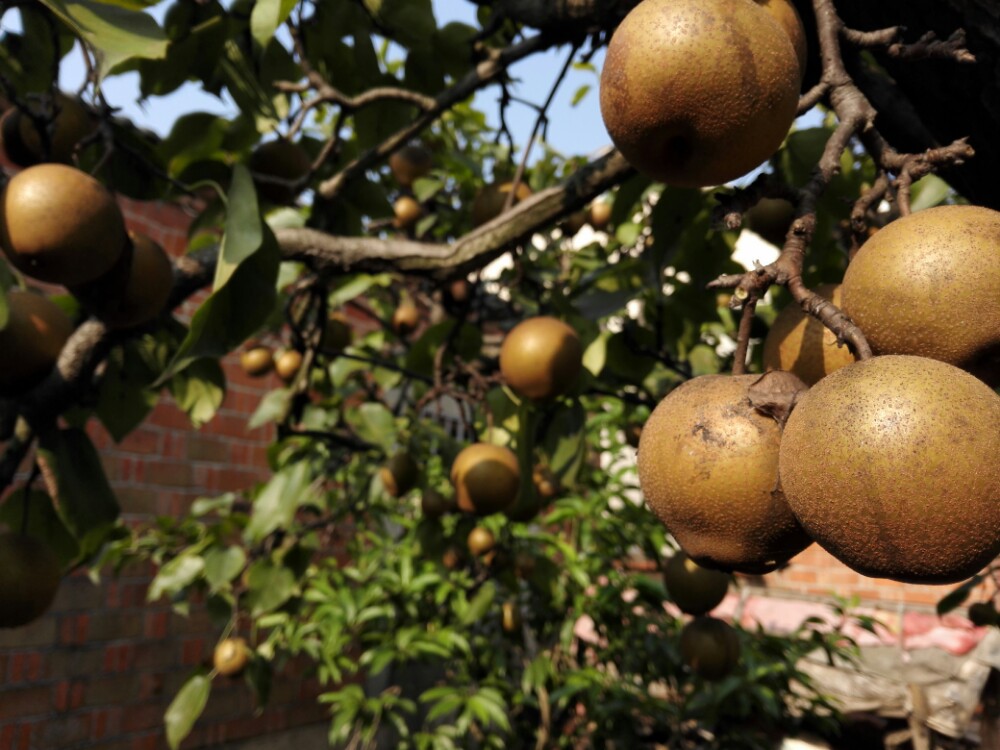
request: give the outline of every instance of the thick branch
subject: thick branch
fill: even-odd
[[[481,267],[520,241],[565,215],[582,207],[587,202],[632,174],[632,169],[616,150],[575,173],[564,186],[550,188],[534,195],[492,221],[474,230],[451,244],[436,244],[411,241],[336,236],[310,229],[284,229],[276,232],[285,257],[304,261],[317,270],[356,271],[380,271],[390,269],[405,272],[449,276]]]

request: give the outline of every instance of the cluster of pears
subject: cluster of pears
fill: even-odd
[[[730,673],[738,664],[740,653],[739,637],[733,627],[724,621],[709,615],[724,599],[728,591],[730,579],[726,573],[702,567],[682,551],[678,551],[669,561],[664,571],[664,583],[673,602],[682,612],[694,616],[682,629],[680,640],[680,650],[683,661],[699,676],[707,680],[718,680]]]
[[[793,5],[787,0],[643,0],[626,16],[613,35],[601,75],[600,102],[603,121],[615,145],[632,165],[650,177],[680,187],[714,186],[738,178],[769,158],[779,147],[795,118],[806,59],[805,34]]]
[[[90,313],[112,328],[128,328],[147,323],[164,311],[173,285],[173,266],[162,248],[146,235],[126,232],[124,219],[113,194],[95,179],[73,167],[51,162],[28,167],[11,178],[0,196],[0,246],[10,264],[28,276],[47,283],[65,285]],[[0,344],[6,350],[19,352],[18,358],[10,358],[0,370],[0,388],[9,393],[17,393],[38,383],[51,369],[73,326],[61,308],[42,296],[27,292],[12,292],[7,295],[10,314],[7,326],[0,332]]]
[[[521,469],[518,458],[510,448],[486,442],[476,442],[460,450],[452,464],[450,476],[455,498],[452,502],[432,488],[423,493],[422,506],[425,516],[436,518],[454,509],[478,516],[485,516],[502,512],[515,521],[530,520],[540,509],[539,503],[550,501],[558,492],[558,479],[547,466],[537,465],[532,472],[533,493],[521,493]],[[507,384],[522,397],[543,402],[563,394],[572,388],[582,367],[582,346],[577,332],[564,322],[550,316],[539,316],[523,320],[505,336],[500,355],[500,370]],[[391,496],[398,497],[415,488],[419,480],[419,468],[407,451],[399,451],[380,470],[381,484]]]
[[[240,365],[246,374],[255,378],[263,377],[274,371],[284,383],[289,384],[294,380],[304,362],[303,353],[293,348],[285,348],[275,351],[268,345],[258,342],[252,342],[240,353]],[[353,328],[346,314],[341,311],[334,311],[327,316],[319,346],[322,352],[334,355],[351,345],[353,338]]]
[[[678,387],[658,405],[642,431],[638,459],[640,479],[647,503],[696,562],[717,569],[755,573],[771,571],[814,541],[848,566],[864,575],[915,583],[943,584],[963,580],[978,572],[1000,553],[1000,396],[990,387],[1000,384],[1000,316],[995,294],[1000,285],[1000,213],[977,206],[942,206],[900,218],[869,238],[853,260],[840,287],[824,290],[862,329],[877,356],[857,362],[810,320],[774,326],[764,354],[769,366],[786,368],[809,382],[786,387],[786,403],[794,406],[787,420],[762,407],[779,374],[698,377]]]
[[[410,230],[423,215],[424,209],[420,202],[413,196],[412,189],[415,181],[428,175],[433,167],[433,154],[425,147],[418,144],[410,144],[392,154],[389,158],[390,172],[403,190],[393,203],[393,224],[397,229]]]

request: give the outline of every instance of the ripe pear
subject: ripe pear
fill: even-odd
[[[406,336],[413,332],[419,325],[421,316],[420,311],[412,299],[407,297],[403,299],[393,313],[391,324],[393,329],[399,336]]]
[[[62,575],[61,565],[54,552],[42,542],[28,536],[14,533],[0,533],[0,628],[14,628],[29,624],[43,615],[51,605],[58,590]]]
[[[1000,384],[1000,307],[997,303],[1000,286],[1000,212],[978,206],[942,206],[923,210],[892,222],[868,239],[850,263],[843,281],[843,311],[862,329],[875,354],[907,354],[939,360],[967,370],[994,386]]]
[[[725,573],[700,566],[682,551],[678,551],[667,564],[664,573],[664,581],[671,598],[681,611],[688,614],[699,615],[707,614],[721,603],[728,592],[730,577]]]
[[[338,353],[352,344],[353,336],[353,329],[346,315],[341,312],[333,312],[328,315],[321,342],[321,347],[331,353]]]
[[[394,217],[393,224],[396,228],[403,229],[408,229],[415,225],[423,213],[422,205],[411,196],[405,195],[398,198],[393,205]]]
[[[793,45],[800,68],[800,78],[804,76],[807,60],[807,46],[805,32],[799,14],[790,0],[754,0],[772,15],[789,37]]]
[[[482,557],[487,555],[494,550],[496,543],[496,539],[492,532],[484,527],[476,526],[470,532],[467,538],[467,544],[470,552],[477,557]]]
[[[274,370],[281,380],[287,384],[292,382],[301,368],[304,360],[302,353],[294,349],[287,349],[277,354],[274,358]]]
[[[173,287],[173,266],[162,247],[144,234],[129,232],[131,243],[113,268],[99,279],[71,290],[92,313],[111,328],[118,329],[133,327],[149,322],[158,316],[166,305]]]
[[[503,602],[501,610],[501,627],[504,632],[510,634],[517,634],[521,632],[523,627],[523,620],[520,609],[517,602],[512,600]]]
[[[914,583],[944,584],[963,580],[978,572],[1000,553],[1000,464],[996,458],[1000,439],[1000,396],[979,380],[952,365],[921,357],[889,354],[853,364],[828,375],[804,395],[788,419],[780,449],[780,477],[790,507],[810,535],[832,555],[863,575]]]
[[[403,188],[409,188],[418,179],[428,174],[433,166],[433,157],[430,151],[420,145],[409,145],[393,153],[389,158],[389,168],[397,181]]]
[[[421,499],[421,511],[424,516],[431,519],[436,519],[454,510],[454,502],[433,488],[428,488],[424,490]]]
[[[0,245],[12,264],[26,274],[42,281],[69,286],[78,286],[97,279],[111,270],[125,249],[127,238],[123,217],[114,195],[98,181],[78,169],[60,164],[40,164],[18,173],[9,181],[0,198]]]
[[[279,138],[259,145],[250,156],[249,167],[256,177],[255,186],[260,197],[275,204],[288,204],[293,202],[299,192],[288,185],[271,181],[266,178],[275,178],[292,184],[308,174],[311,168],[311,160],[303,148],[297,144],[283,138]]]
[[[683,661],[698,675],[706,680],[718,680],[729,674],[738,664],[741,650],[738,636],[733,628],[725,622],[716,618],[702,616],[694,619],[683,628],[680,638],[680,650]]]
[[[812,385],[834,371],[857,360],[847,345],[838,345],[837,336],[820,321],[807,313],[796,303],[792,302],[779,313],[765,338],[763,352],[763,363],[766,370],[784,370],[794,373],[808,385]],[[826,284],[816,288],[815,293],[842,308],[842,294],[840,285]]]
[[[11,290],[7,295],[8,315],[7,324],[0,331],[0,351],[5,353],[0,363],[0,394],[7,395],[17,394],[38,384],[53,368],[66,342],[73,331],[72,321],[58,305],[43,296],[31,292]]]
[[[59,92],[55,96],[54,129],[49,130],[48,153],[35,120],[27,114],[17,109],[9,109],[0,121],[0,134],[2,138],[4,151],[10,161],[24,168],[45,161],[71,164],[77,144],[93,132],[96,125],[89,112],[79,100]],[[31,105],[34,111],[41,114],[41,106]]]
[[[537,400],[548,399],[565,393],[574,385],[582,367],[583,348],[578,335],[572,327],[554,317],[540,316],[526,319],[517,325],[505,336],[500,353],[500,368],[506,382],[518,395]]]
[[[243,351],[240,355],[240,364],[244,371],[251,377],[262,377],[271,371],[274,365],[274,359],[271,349],[265,346],[255,346]]]
[[[742,176],[770,157],[779,147],[796,116],[802,72],[795,45],[784,24],[761,3],[750,0],[643,0],[629,13],[616,30],[609,45],[601,77],[600,104],[605,125],[616,147],[635,168],[653,178],[682,188],[719,185]]]
[[[245,640],[239,637],[224,639],[218,643],[213,653],[213,666],[220,675],[228,677],[235,677],[240,675],[245,669],[250,657],[250,650]]]
[[[393,455],[381,469],[379,473],[382,484],[388,494],[393,497],[399,497],[409,492],[417,483],[419,479],[419,467],[407,451],[399,451]]]
[[[487,515],[501,511],[514,503],[517,498],[520,481],[520,468],[515,454],[509,448],[485,443],[476,443],[465,448],[456,457],[451,470],[451,479],[455,488],[458,508],[462,511],[479,515]]]
[[[589,222],[595,230],[602,231],[607,228],[610,223],[613,207],[611,202],[607,200],[599,200],[594,201],[591,205],[589,211]]]
[[[686,381],[660,402],[642,429],[638,452],[639,481],[648,506],[658,516],[685,552],[700,565],[720,570],[759,573],[771,571],[808,546],[811,541],[790,511],[778,482],[778,453],[783,431],[777,421],[756,411],[750,403],[750,389],[762,376],[705,375]]]

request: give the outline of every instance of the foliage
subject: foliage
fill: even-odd
[[[307,656],[322,682],[332,743],[422,748],[501,747],[530,738],[539,746],[769,747],[774,738],[803,729],[835,731],[835,712],[795,663],[815,647],[844,656],[851,644],[813,621],[788,636],[740,630],[743,659],[738,671],[715,685],[697,680],[681,662],[677,642],[681,624],[658,577],[638,571],[637,559],[659,568],[672,543],[641,502],[625,430],[642,422],[661,397],[685,379],[730,368],[739,320],[706,284],[721,274],[742,271],[732,258],[738,232],[717,228],[715,193],[664,187],[633,175],[611,194],[613,231],[567,234],[559,224],[542,227],[514,249],[507,268],[472,275],[472,299],[458,303],[441,295],[446,274],[403,274],[390,264],[364,271],[319,269],[281,254],[280,230],[305,226],[335,236],[450,243],[472,229],[469,208],[485,181],[515,175],[525,152],[464,96],[430,119],[419,140],[433,153],[434,169],[412,186],[425,214],[407,236],[391,227],[391,202],[402,193],[382,158],[335,192],[321,186],[421,115],[411,98],[389,96],[361,104],[356,97],[380,86],[433,97],[462,81],[524,29],[480,6],[480,28],[437,23],[428,0],[173,2],[158,26],[139,0],[46,1],[18,6],[23,33],[6,32],[0,58],[5,94],[16,107],[47,99],[53,75],[75,38],[85,41],[93,72],[84,94],[100,121],[95,135],[77,149],[78,164],[132,198],[193,199],[200,210],[188,238],[192,254],[219,246],[213,289],[187,323],[171,316],[114,341],[103,373],[64,414],[71,427],[41,433],[40,459],[49,496],[37,502],[52,539],[74,564],[113,568],[141,558],[159,566],[148,597],[167,597],[181,613],[201,601],[219,624],[220,637],[247,632],[254,652],[245,679],[265,702],[273,672],[294,656]],[[114,525],[117,505],[82,426],[94,416],[121,441],[167,392],[198,426],[212,419],[226,387],[218,359],[250,338],[303,351],[305,365],[292,380],[263,399],[251,425],[276,424],[268,481],[244,492],[197,500],[186,515],[139,528]],[[500,540],[491,558],[469,558],[464,541],[477,520],[464,516],[424,517],[418,501],[423,488],[451,495],[447,475],[455,454],[473,438],[510,445],[519,455],[527,523],[496,515],[480,521]],[[543,404],[521,401],[496,377],[497,336],[524,317],[551,314],[572,324],[583,340],[585,371],[569,395]],[[100,91],[103,77],[138,71],[144,97],[164,96],[189,81],[237,103],[234,117],[184,112],[161,141],[116,119]],[[866,154],[849,149],[819,206],[817,233],[804,274],[808,284],[838,280],[847,262],[843,204],[876,178]],[[258,201],[260,178],[246,167],[253,148],[276,133],[292,137],[313,157],[326,153],[303,184],[317,190],[292,207]],[[835,125],[828,120],[792,133],[768,167],[779,182],[795,188],[807,182]],[[212,675],[199,671],[182,687],[165,716],[167,739],[176,748],[209,700]],[[526,180],[536,192],[562,183],[584,164],[541,143],[531,152]],[[421,488],[397,500],[383,491],[377,469],[402,448],[423,468]],[[344,307],[363,320],[346,352],[323,350],[320,332],[328,313]],[[404,294],[437,313],[411,337],[397,335],[388,322]],[[561,494],[544,509],[529,478],[539,463],[556,475]],[[914,203],[954,199],[937,178],[928,177],[914,190]],[[757,342],[782,301],[778,293],[758,306]],[[504,630],[504,609],[521,613],[521,627]],[[0,283],[27,283],[0,263]],[[315,101],[317,79],[336,90]],[[585,68],[592,49],[573,56]]]

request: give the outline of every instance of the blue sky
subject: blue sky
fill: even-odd
[[[549,143],[564,154],[589,154],[610,143],[599,113],[596,76],[592,72],[571,70],[562,84],[550,110]],[[232,104],[200,92],[197,86],[189,84],[169,96],[152,98],[140,104],[138,99],[138,76],[133,73],[107,79],[104,86],[107,99],[111,104],[123,108],[123,113],[138,124],[165,136],[177,116],[190,111],[209,111],[221,114],[232,114],[235,110]],[[567,47],[535,55],[513,67],[511,72],[516,81],[512,94],[539,104],[543,103],[569,52]],[[439,25],[455,20],[475,24],[476,6],[464,0],[432,0]],[[507,121],[517,143],[525,144],[535,123],[536,111],[515,102],[508,110]],[[491,123],[497,126],[499,87],[492,86],[477,94],[476,104],[486,111]],[[62,84],[67,90],[78,87],[84,76],[82,61],[76,55],[64,62]],[[570,105],[576,90],[587,84],[592,85],[589,93],[575,108]],[[165,1],[151,11],[160,21],[170,3]],[[599,70],[602,58],[598,56],[593,61]]]

